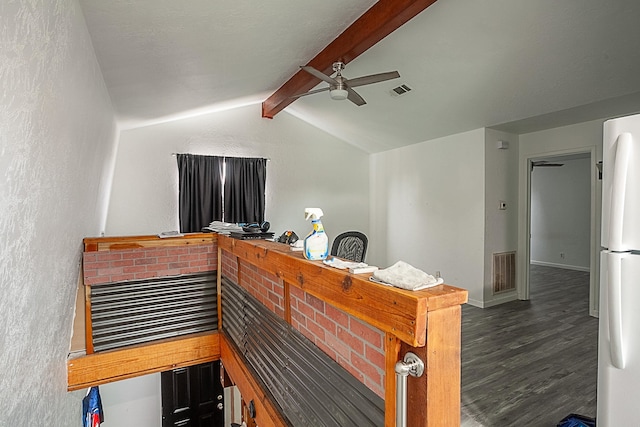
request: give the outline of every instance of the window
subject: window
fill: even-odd
[[[184,154],[177,154],[179,178],[179,216],[181,232],[199,232],[212,221],[239,222],[245,223],[264,221],[266,172],[266,159],[258,158],[233,158]]]

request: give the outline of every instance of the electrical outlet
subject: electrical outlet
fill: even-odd
[[[561,259],[565,259],[565,254],[564,252],[560,252],[560,257]]]
[[[435,278],[440,278],[441,276],[441,275],[440,271],[436,271],[435,274]]]

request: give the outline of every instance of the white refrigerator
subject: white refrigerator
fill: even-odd
[[[605,121],[603,147],[603,177],[600,292],[597,415],[597,427],[640,426],[640,115]]]

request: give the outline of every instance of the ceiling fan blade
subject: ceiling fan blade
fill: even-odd
[[[312,67],[308,66],[301,66],[300,68],[305,71],[322,80],[328,83],[333,85],[337,85],[338,83],[337,81],[329,76],[328,76]]]
[[[396,70],[392,72],[388,72],[370,75],[360,77],[352,79],[348,79],[347,84],[351,87],[356,87],[371,84],[388,80],[398,78],[401,76]]]
[[[362,105],[366,104],[366,101],[356,92],[351,88],[349,87],[347,88],[348,94],[348,99],[352,102],[358,106],[362,106]]]
[[[306,93],[297,94],[290,97],[291,98],[297,98],[308,95],[317,93],[322,92],[328,91],[330,88],[328,87],[324,87],[326,88],[322,88],[306,92]]]

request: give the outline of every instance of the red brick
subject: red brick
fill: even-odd
[[[282,298],[276,294],[272,292],[269,292],[268,294],[268,298],[276,305],[281,307],[282,305]]]
[[[147,267],[147,271],[152,272],[156,272],[169,269],[169,266],[166,264],[148,264]]]
[[[165,248],[151,248],[145,250],[146,257],[154,258],[161,257],[165,257],[169,255],[167,249]]]
[[[315,313],[315,312],[312,307],[300,300],[298,304],[298,310],[303,314],[311,319],[314,319]]]
[[[135,265],[144,265],[155,264],[157,263],[157,259],[155,258],[140,258],[135,260]]]
[[[348,328],[349,324],[349,316],[344,312],[328,304],[325,304],[325,314],[331,319],[339,325]]]
[[[326,343],[319,341],[315,343],[318,348],[319,348],[326,354],[334,360],[337,361],[337,354],[333,348],[329,347]]]
[[[84,268],[87,269],[103,269],[111,267],[109,262],[92,262],[94,263],[89,263],[84,265]]]
[[[139,266],[123,267],[123,273],[135,273],[146,272],[146,268],[147,267],[144,265]]]
[[[375,366],[384,371],[385,367],[385,357],[384,352],[380,349],[376,349],[370,346],[366,346],[365,353],[366,358]]]
[[[199,245],[195,246],[189,246],[189,253],[205,253],[210,251],[211,250],[211,246],[209,245]]]
[[[173,262],[168,264],[168,269],[175,269],[186,268],[190,267],[189,263],[187,262]]]
[[[110,276],[100,276],[96,277],[93,277],[89,279],[85,282],[85,284],[90,285],[106,283],[108,283],[111,281]]]
[[[166,255],[173,256],[177,256],[181,255],[186,254],[189,252],[188,248],[184,247],[169,247],[171,248],[167,248],[167,250]]]
[[[352,333],[356,336],[361,338],[367,342],[371,343],[375,347],[379,348],[382,346],[383,338],[381,331],[361,322],[355,318],[351,316],[350,323],[350,329]]]
[[[146,254],[142,251],[137,250],[135,251],[126,251],[122,253],[122,258],[125,259],[141,259],[146,257]]]
[[[98,275],[101,276],[105,276],[114,275],[114,274],[118,275],[123,273],[123,269],[119,267],[116,267],[112,268],[98,269]]]
[[[122,254],[117,252],[108,251],[104,251],[102,252],[98,252],[97,259],[99,261],[107,261],[121,260],[122,258]]]
[[[302,326],[297,330],[301,333],[307,338],[312,341],[314,341],[314,336],[309,330]]]
[[[337,327],[337,338],[343,342],[353,350],[361,355],[364,355],[364,345],[363,341],[353,335],[348,331],[341,327]]]
[[[132,266],[134,265],[134,261],[130,259],[126,259],[124,260],[112,261],[111,263],[112,267],[123,267]]]
[[[347,359],[349,359],[351,351],[350,351],[349,347],[332,335],[326,335],[326,341],[327,345],[336,351],[336,353]]]
[[[319,311],[323,313],[325,312],[324,309],[325,305],[323,301],[316,297],[307,293],[305,296],[305,301],[314,308]]]
[[[366,360],[355,353],[351,353],[351,361],[352,365],[375,383],[380,384],[382,376],[380,370],[375,366],[370,363]]]
[[[307,329],[309,329],[313,334],[316,337],[323,341],[326,341],[326,336],[324,328],[320,325],[308,319],[307,324]]]
[[[98,276],[98,270],[92,269],[89,270],[85,269],[84,268],[84,272],[83,276],[86,278],[89,277],[94,277]]]
[[[289,288],[290,290],[290,294],[291,296],[301,300],[305,300],[304,299],[305,292],[299,288],[298,288],[294,286],[290,286]]]
[[[336,335],[336,324],[330,319],[324,315],[320,313],[316,313],[315,315],[315,319],[317,323],[321,325],[327,331],[333,335]]]
[[[338,358],[336,361],[343,367],[353,376],[361,382],[364,383],[365,379],[365,377],[363,373],[359,371],[348,361],[342,358]]]
[[[181,262],[198,261],[202,258],[197,254],[187,254],[185,255],[181,255],[177,257],[177,261]],[[176,257],[173,257],[172,261],[176,261]]]
[[[95,252],[83,252],[83,260],[85,263],[88,262],[95,262],[97,258],[97,253]]]

